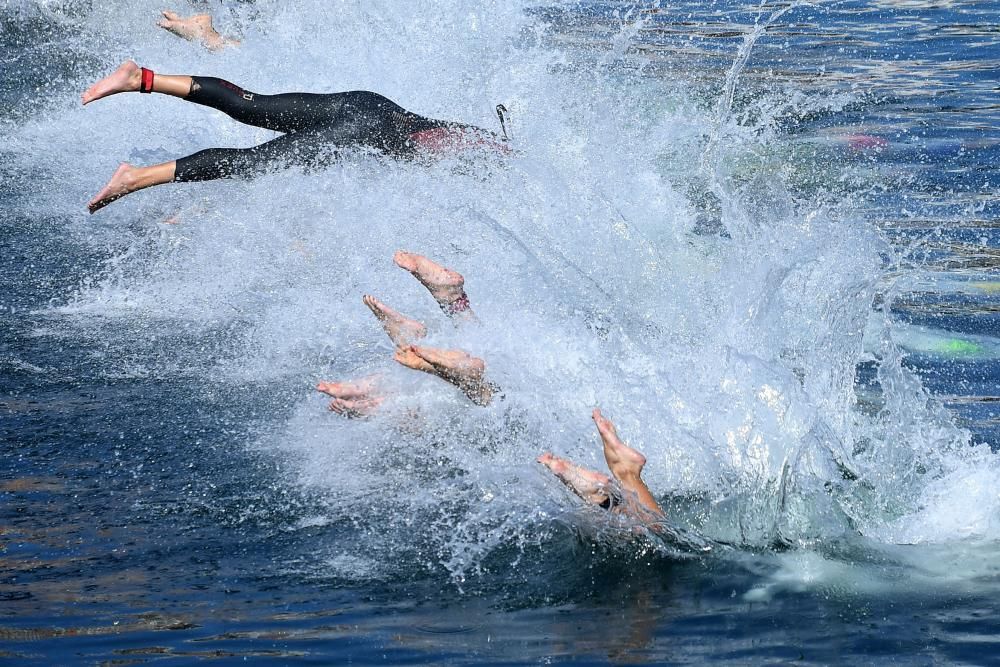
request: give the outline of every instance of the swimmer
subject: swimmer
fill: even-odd
[[[609,469],[624,493],[618,494],[611,483],[611,479],[605,474],[587,469],[546,452],[536,459],[548,468],[565,484],[586,501],[638,519],[650,525],[664,518],[665,514],[641,478],[641,473],[646,461],[645,457],[638,451],[629,447],[620,439],[612,422],[603,416],[599,409],[595,408],[592,416],[602,440],[604,454]]]
[[[455,271],[442,266],[421,255],[398,250],[393,257],[396,265],[408,271],[427,289],[443,311],[450,317],[462,320],[477,320],[464,289],[464,277]]]
[[[318,382],[316,390],[326,394],[333,399],[328,406],[331,411],[349,418],[369,417],[373,415],[385,399],[385,395],[378,388],[379,376],[369,376],[360,380],[349,382]]]
[[[200,14],[185,18],[172,11],[162,10],[163,19],[159,20],[157,25],[171,33],[186,40],[199,42],[210,51],[217,51],[227,47],[240,45],[239,40],[225,37],[214,29],[212,17],[208,14]]]
[[[393,358],[403,366],[437,376],[460,389],[473,403],[482,406],[489,405],[499,388],[485,378],[485,362],[481,359],[473,356],[461,349],[447,350],[423,346],[409,345],[397,347]]]
[[[173,182],[203,181],[234,177],[254,177],[272,165],[321,165],[330,159],[332,150],[348,147],[368,147],[396,157],[409,157],[430,153],[452,153],[476,148],[493,150],[503,154],[511,152],[505,142],[492,133],[470,125],[431,119],[410,112],[377,93],[361,91],[321,94],[308,93],[256,94],[219,78],[182,75],[161,75],[127,60],[116,71],[93,84],[81,96],[84,105],[109,96],[125,92],[160,93],[216,109],[243,123],[283,133],[280,137],[250,148],[210,148],[173,161],[145,167],[122,163],[108,182],[88,203],[88,210],[93,213],[125,195],[148,187]]]

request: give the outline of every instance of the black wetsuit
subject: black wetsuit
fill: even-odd
[[[175,181],[203,181],[235,176],[254,176],[271,164],[318,164],[333,153],[331,149],[349,146],[369,146],[393,155],[411,155],[416,147],[410,136],[415,133],[438,128],[477,128],[430,119],[409,112],[385,97],[373,92],[357,91],[327,94],[297,93],[262,95],[249,92],[227,81],[211,77],[192,77],[192,88],[186,100],[220,110],[239,122],[285,133],[280,137],[251,148],[211,148],[176,160]]]

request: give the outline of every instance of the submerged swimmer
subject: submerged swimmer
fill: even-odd
[[[441,265],[421,255],[404,251],[397,251],[394,255],[394,263],[409,272],[425,287],[445,314],[457,323],[476,320],[470,301],[464,289],[464,277],[457,272]],[[404,347],[426,336],[426,327],[421,323],[405,316],[370,295],[364,295],[363,301],[379,321],[392,342],[398,347]]]
[[[426,336],[427,330],[424,324],[402,314],[370,295],[364,295],[363,301],[377,319],[396,348],[393,358],[399,363],[414,370],[419,370],[441,378],[460,389],[469,399],[478,405],[488,405],[499,388],[485,378],[486,362],[461,350],[447,350],[413,344]],[[419,254],[399,251],[394,256],[394,262],[409,272],[427,289],[443,311],[457,323],[476,319],[464,287],[464,277],[457,272],[440,265]],[[368,416],[374,413],[385,397],[376,379],[366,378],[359,381],[318,383],[316,389],[334,398],[329,407],[333,411],[349,417]]]
[[[504,141],[492,133],[474,126],[431,119],[407,111],[390,100],[374,92],[358,91],[323,94],[306,93],[256,94],[219,78],[182,75],[158,75],[127,60],[116,71],[95,83],[82,94],[83,104],[123,92],[161,93],[220,110],[239,122],[283,133],[280,137],[250,148],[210,148],[173,161],[145,167],[122,163],[108,182],[87,205],[91,214],[133,191],[170,182],[204,181],[230,177],[253,177],[274,164],[321,165],[333,149],[358,146],[366,146],[396,157],[414,156],[422,151],[451,152],[482,147],[506,154],[510,150]]]
[[[641,477],[641,472],[647,460],[641,453],[625,444],[619,437],[613,423],[602,415],[599,409],[595,408],[592,416],[602,440],[604,454],[608,467],[618,484],[616,489],[608,475],[581,467],[571,462],[548,453],[542,454],[537,460],[551,470],[558,478],[583,499],[594,504],[636,518],[652,527],[666,516]]]

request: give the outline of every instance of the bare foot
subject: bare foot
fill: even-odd
[[[107,96],[123,92],[139,91],[141,80],[141,70],[135,62],[128,60],[123,63],[111,74],[98,81],[88,88],[82,95],[82,101],[84,105]]]
[[[209,14],[200,14],[185,18],[174,12],[166,10],[162,12],[164,18],[157,23],[158,26],[184,39],[191,41],[198,41],[211,50],[216,50],[231,43],[237,43],[226,39],[214,29],[212,18]]]
[[[374,415],[380,405],[384,401],[384,397],[378,396],[377,397],[353,399],[335,398],[329,405],[329,409],[336,413],[349,418],[356,418],[369,417]]]
[[[480,405],[487,405],[492,398],[495,387],[485,380],[485,362],[461,350],[443,350],[435,348],[411,345],[398,348],[395,357],[398,362],[413,369],[431,373],[447,381],[462,390],[470,400]]]
[[[616,478],[620,479],[632,477],[639,477],[646,462],[645,456],[623,443],[617,434],[614,424],[602,415],[599,408],[595,408],[592,414],[593,419],[601,436],[605,455],[609,468]]]
[[[606,461],[614,477],[621,483],[621,488],[634,494],[634,498],[625,498],[625,503],[617,510],[631,514],[642,520],[649,518],[662,518],[664,513],[641,477],[641,472],[646,463],[646,459],[641,453],[622,442],[613,423],[602,415],[599,409],[595,408],[592,415],[601,437]]]
[[[131,174],[136,168],[127,163],[122,163],[114,173],[109,182],[88,202],[88,209],[91,214],[129,193],[135,189],[135,180]]]
[[[332,397],[346,399],[368,398],[377,392],[377,387],[378,375],[372,375],[356,381],[340,382],[319,382],[316,387],[317,390]]]
[[[158,26],[177,36],[190,41],[201,40],[207,34],[215,32],[210,14],[200,14],[185,18],[174,12],[165,9],[162,13],[164,18],[157,22]]]
[[[564,483],[578,495],[589,502],[600,505],[610,501],[610,497],[606,490],[612,481],[607,475],[581,467],[565,459],[560,458],[546,452],[539,456],[537,461],[548,468]]]
[[[411,346],[399,346],[394,353],[394,359],[399,363],[409,368],[433,374],[436,374],[434,367],[412,351]]]
[[[421,323],[405,316],[384,304],[374,297],[369,295],[364,295],[363,302],[381,323],[385,331],[394,344],[398,346],[404,346],[414,341],[424,338],[427,332],[426,327]]]
[[[398,250],[394,256],[394,261],[397,265],[411,273],[430,293],[444,311],[450,315],[469,310],[468,298],[464,290],[464,279],[462,275],[444,267],[421,255]]]
[[[380,404],[385,400],[385,396],[378,388],[378,375],[372,375],[356,381],[340,382],[319,382],[315,389],[334,398],[329,405],[329,410],[348,417],[365,417],[373,415]]]

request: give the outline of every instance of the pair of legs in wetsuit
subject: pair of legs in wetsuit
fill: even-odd
[[[325,94],[291,93],[264,95],[251,92],[218,78],[181,75],[159,75],[128,60],[111,74],[92,85],[82,96],[84,104],[121,92],[162,93],[217,109],[243,123],[285,133],[280,137],[251,148],[211,148],[174,161],[146,167],[122,164],[109,182],[87,205],[92,213],[130,192],[163,183],[252,176],[275,164],[321,164],[338,149],[353,146],[367,146],[393,156],[411,156],[421,149],[444,150],[484,147],[505,152],[509,149],[493,134],[472,126],[430,119],[410,112],[377,93],[360,91]]]

